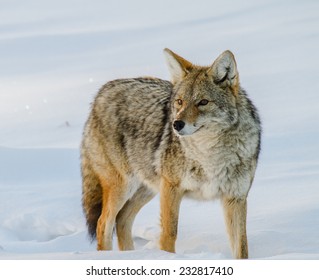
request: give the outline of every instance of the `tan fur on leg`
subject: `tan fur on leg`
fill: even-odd
[[[111,175],[112,176],[108,176],[109,179],[100,178],[100,182],[102,187],[103,196],[102,205],[102,212],[97,225],[97,250],[112,250],[112,239],[116,216],[125,203],[126,201],[126,183],[120,175],[114,170]]]
[[[175,252],[175,243],[177,235],[178,223],[179,209],[183,194],[183,191],[177,186],[171,184],[167,181],[163,180],[160,193],[161,215],[161,221],[162,231],[160,239],[160,249],[170,252]]]
[[[132,226],[135,218],[137,214],[143,206],[151,200],[155,195],[150,189],[143,185],[136,191],[136,192],[131,199],[129,199],[118,214],[116,220],[116,225],[118,241],[118,245],[120,250],[133,250],[134,246],[132,236]]]
[[[233,255],[237,258],[241,259],[244,258],[248,258],[248,245],[246,231],[247,200],[246,199],[224,198],[223,201],[224,210],[225,218],[226,225],[230,241]]]

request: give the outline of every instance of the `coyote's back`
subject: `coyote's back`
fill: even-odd
[[[160,241],[160,248],[174,253],[177,230],[179,206],[183,195],[199,199],[221,199],[224,209],[227,228],[234,256],[240,258],[248,258],[248,250],[246,232],[246,200],[255,172],[260,146],[261,127],[257,111],[239,84],[239,78],[235,61],[231,52],[227,51],[218,57],[211,67],[195,66],[166,48],[165,52],[172,77],[172,82],[154,78],[123,79],[111,81],[101,88],[92,105],[92,109],[84,129],[81,151],[83,188],[83,205],[90,234],[97,237],[99,250],[112,250],[112,233],[116,226],[119,248],[123,250],[129,250],[134,248],[131,230],[134,219],[140,209],[159,192],[161,203],[161,221],[162,231]]]

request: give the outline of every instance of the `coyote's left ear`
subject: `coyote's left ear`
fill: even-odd
[[[171,74],[171,80],[173,84],[183,79],[190,71],[193,67],[193,64],[183,58],[170,50],[166,48],[165,47],[164,52],[169,70]]]
[[[228,51],[223,52],[214,62],[212,66],[209,68],[208,73],[212,75],[215,83],[219,84],[223,87],[229,87],[232,91],[234,95],[238,95],[239,85],[239,76],[238,74],[236,62],[233,54],[231,51],[227,50]]]

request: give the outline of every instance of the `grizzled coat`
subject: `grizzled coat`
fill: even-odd
[[[233,254],[238,258],[248,258],[248,249],[246,231],[246,215],[247,196],[253,180],[260,148],[260,121],[256,110],[244,91],[240,86],[236,63],[232,52],[226,51],[220,55],[210,67],[196,66],[166,48],[165,53],[172,78],[172,82],[154,78],[141,78],[114,80],[103,86],[94,100],[90,114],[84,130],[81,151],[83,187],[83,205],[90,234],[97,237],[99,250],[112,250],[112,232],[116,226],[119,248],[123,250],[134,249],[131,230],[135,216],[142,207],[159,192],[161,205],[161,227],[160,248],[174,253],[177,233],[179,206],[183,196],[188,196],[199,200],[221,199],[224,209],[226,224]]]

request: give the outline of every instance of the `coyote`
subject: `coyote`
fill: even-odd
[[[159,245],[161,249],[170,252],[175,252],[175,243],[177,235],[179,208],[183,196],[203,200],[220,199],[224,210],[225,221],[233,256],[237,258],[248,258],[248,246],[246,232],[247,198],[254,176],[260,149],[261,126],[257,110],[239,84],[239,77],[234,56],[230,51],[223,52],[211,66],[205,67],[195,65],[166,48],[164,52],[171,75],[171,82],[155,78],[147,77],[115,80],[107,83],[101,88],[92,104],[92,108],[84,129],[81,150],[81,166],[83,185],[83,196],[82,201],[89,232],[92,238],[97,237],[97,250],[112,250],[112,234],[116,227],[119,250],[134,250],[131,230],[134,219],[139,210],[159,192],[160,196],[160,210],[161,232]]]

